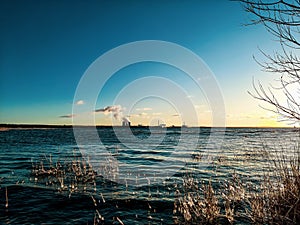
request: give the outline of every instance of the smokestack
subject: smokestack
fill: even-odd
[[[123,117],[122,120],[122,126],[131,126],[131,122],[128,117]]]

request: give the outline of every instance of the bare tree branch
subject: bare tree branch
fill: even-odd
[[[261,50],[260,51],[266,59],[266,62],[261,62],[255,58],[254,58],[264,71],[279,75],[278,83],[279,87],[270,86],[266,88],[259,81],[256,85],[253,80],[253,85],[254,91],[248,93],[254,98],[269,104],[271,108],[267,108],[267,110],[277,113],[287,120],[293,122],[300,122],[300,60],[298,56],[300,47],[300,0],[279,0],[275,1],[259,0],[237,0],[243,5],[246,12],[250,13],[253,17],[248,25],[261,24],[265,27],[267,31],[277,38],[281,47],[281,51],[276,51],[271,55]],[[280,90],[284,94],[285,100],[279,99],[274,92]]]

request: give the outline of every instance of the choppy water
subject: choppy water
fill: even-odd
[[[210,140],[211,129],[207,128],[189,128],[182,130],[178,128],[158,129],[132,128],[134,136],[130,136],[129,132],[120,128],[117,138],[112,128],[97,128],[102,144],[90,136],[87,128],[80,140],[83,145],[78,147],[72,129],[13,129],[0,132],[0,224],[94,224],[95,208],[104,218],[105,224],[120,224],[118,218],[125,224],[173,224],[172,212],[174,201],[174,193],[182,181],[182,177],[187,173],[191,173],[201,180],[213,179],[218,180],[227,179],[232,173],[236,173],[246,178],[252,182],[257,182],[262,174],[270,167],[270,160],[278,154],[292,155],[299,142],[299,131],[292,129],[279,129],[227,128],[224,134],[219,129],[214,130],[214,140]],[[34,165],[38,165],[41,161],[54,163],[78,160],[83,157],[94,165],[93,169],[97,170],[96,183],[90,183],[70,193],[66,191],[58,191],[57,185],[49,185],[46,180],[36,180],[31,173]],[[107,156],[115,160],[112,167],[107,160]],[[8,208],[5,208],[6,200],[5,194],[7,189],[8,196]],[[106,163],[105,169],[99,167],[97,162]],[[91,195],[96,199],[97,208],[93,201]],[[169,173],[164,172],[169,169]]]

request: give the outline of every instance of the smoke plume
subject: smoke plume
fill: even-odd
[[[129,123],[131,122],[128,116],[123,116],[123,110],[122,106],[118,105],[114,105],[112,106],[108,106],[104,108],[96,109],[95,112],[106,113],[111,113],[117,121],[118,120],[124,122]]]
[[[111,106],[108,106],[104,108],[96,109],[95,112],[110,113],[112,113],[115,119],[117,120],[121,120],[123,118],[122,113],[122,107],[119,105],[115,105]]]

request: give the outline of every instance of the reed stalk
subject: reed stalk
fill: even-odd
[[[8,203],[8,189],[6,186],[5,191],[5,197],[6,201],[5,208],[8,208],[9,204]]]

